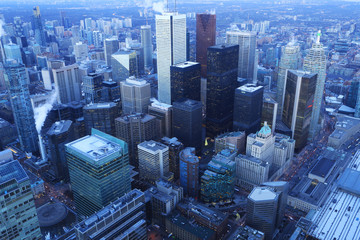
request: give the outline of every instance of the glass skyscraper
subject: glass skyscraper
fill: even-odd
[[[40,230],[33,194],[31,189],[30,180],[28,176],[18,161],[11,160],[0,163],[0,235],[0,239],[42,239],[42,235]]]
[[[79,139],[65,145],[66,152],[71,184],[77,212],[81,217],[85,216],[89,216],[123,195],[131,190],[130,174],[128,152],[128,148],[127,143],[117,138],[113,137],[95,129],[92,129],[92,134]]]
[[[43,27],[42,18],[41,18],[39,6],[37,6],[33,8],[32,25],[35,35],[35,39],[36,43],[42,46],[46,46],[46,42],[45,35]]]
[[[232,129],[234,104],[234,98],[235,90],[237,87],[237,78],[239,51],[238,45],[216,45],[208,48],[207,61],[207,81],[206,104],[206,119],[207,135],[214,137]]]
[[[306,145],[309,132],[311,117],[312,114],[314,97],[317,79],[317,74],[313,74],[309,72],[287,70],[286,81],[284,96],[284,102],[282,116],[282,120],[287,127],[291,129],[292,134],[292,138],[296,140],[295,149],[300,150]]]
[[[202,77],[206,77],[207,67],[207,51],[208,47],[214,46],[216,43],[216,15],[214,14],[210,14],[204,13],[202,14],[197,14],[196,17],[196,61],[200,63],[201,65],[201,75]]]
[[[36,152],[38,149],[38,136],[37,131],[35,126],[35,122],[33,108],[31,103],[29,90],[28,83],[29,82],[27,73],[24,65],[14,61],[12,62],[7,62],[5,65],[5,80],[8,90],[9,90],[10,100],[14,117],[15,124],[17,128],[18,135],[20,144],[23,150],[29,152]]]

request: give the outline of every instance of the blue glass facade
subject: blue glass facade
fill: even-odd
[[[181,188],[182,186],[184,190],[184,194],[191,197],[197,198],[199,189],[199,162],[198,158],[195,154],[195,148],[185,148],[184,150],[180,152],[180,182]]]
[[[13,112],[15,124],[17,128],[18,135],[20,144],[23,150],[27,152],[36,152],[38,149],[38,135],[36,130],[35,123],[34,114],[30,99],[30,95],[28,85],[28,77],[24,65],[14,62],[9,62],[5,64],[5,80],[10,96],[10,100]]]

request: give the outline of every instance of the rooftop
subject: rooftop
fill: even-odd
[[[185,61],[187,62],[182,62],[174,65],[172,66],[179,68],[185,68],[190,67],[195,65],[199,65],[199,63],[197,62]]]
[[[131,77],[127,78],[125,82],[122,82],[123,84],[137,86],[143,86],[147,84],[150,85],[145,81],[147,80],[136,78],[133,76],[129,76]]]
[[[336,162],[336,160],[334,159],[329,159],[324,157],[322,158],[321,158],[311,171],[310,174],[315,174],[313,175],[319,176],[325,178],[330,172],[334,166]]]
[[[254,84],[246,84],[237,88],[238,90],[246,92],[251,93],[255,92],[263,88],[263,86],[257,86]]]
[[[138,145],[139,148],[143,148],[147,150],[151,151],[155,153],[160,151],[164,151],[163,152],[168,150],[168,146],[165,145],[161,143],[157,142],[153,140],[149,140],[151,141],[146,141],[139,144]]]
[[[62,121],[58,121],[53,124],[47,133],[49,135],[57,135],[68,131],[71,126],[72,122],[73,121],[67,120],[60,120]]]
[[[147,114],[139,113],[134,113],[136,114],[131,114],[116,118],[115,121],[126,122],[130,122],[132,120],[140,120],[144,122],[154,119],[155,117],[151,115]]]
[[[197,156],[195,154],[195,148],[192,148],[188,147],[186,148],[180,152],[180,158],[183,160],[181,161],[186,160],[186,162],[197,163],[199,162],[199,160]]]
[[[84,105],[84,109],[88,110],[89,109],[103,109],[115,107],[117,106],[116,103],[112,102],[109,102],[105,103],[91,103],[85,106]]]
[[[29,179],[23,168],[18,161],[14,160],[13,161],[1,163],[0,166],[0,184],[3,184],[13,179],[14,179],[19,183],[25,181]]]
[[[351,193],[352,193],[360,197],[360,171],[352,170],[354,169],[347,168],[343,173],[340,178],[338,182],[338,186],[339,188]]]
[[[265,187],[255,187],[249,195],[248,198],[253,200],[256,201],[267,201],[274,200],[277,198],[277,194],[271,190]]]
[[[245,136],[245,132],[243,131],[239,131],[235,132],[230,132],[224,133],[220,135],[219,135],[215,138],[221,138],[232,137],[236,137]]]
[[[95,161],[98,161],[114,153],[122,151],[122,147],[118,144],[113,141],[110,140],[96,134],[86,136],[65,145],[76,152],[78,152]]]

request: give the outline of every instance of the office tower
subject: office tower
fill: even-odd
[[[172,124],[173,136],[177,138],[187,147],[195,147],[198,154],[200,154],[202,149],[202,106],[201,102],[189,99],[182,99],[173,103],[173,115]]]
[[[0,202],[1,206],[0,217],[1,224],[0,225],[0,233],[2,239],[41,239],[42,235],[40,229],[33,195],[31,188],[30,179],[18,161],[12,160],[12,156],[10,160],[4,160],[0,162],[0,170],[1,174],[0,183]]]
[[[54,77],[55,89],[57,92],[58,103],[66,104],[75,101],[80,101],[82,97],[81,90],[81,77],[79,72],[79,68],[77,64],[74,64],[56,69],[52,69],[53,75]]]
[[[152,39],[151,26],[149,25],[143,25],[145,26],[141,26],[141,46],[143,47],[144,51],[144,65],[147,69],[148,68],[152,66],[152,58],[153,50]]]
[[[175,182],[178,178],[179,180],[180,172],[179,166],[180,158],[180,152],[184,149],[184,145],[176,138],[175,137],[171,138],[167,137],[163,137],[160,141],[160,142],[169,147],[169,169],[174,175]]]
[[[65,145],[71,185],[76,207],[77,214],[82,217],[91,215],[131,190],[130,174],[127,143],[119,139],[106,134],[95,129],[92,129],[91,135],[86,136]]]
[[[93,31],[91,32],[92,36],[93,43],[92,43],[96,48],[100,48],[101,47],[103,43],[102,44],[103,40],[103,33],[99,31]]]
[[[213,137],[232,129],[233,120],[234,100],[235,90],[238,86],[237,79],[238,59],[239,49],[238,45],[220,45],[216,46],[208,47],[207,62],[207,81],[206,104],[206,121],[207,135]]]
[[[200,75],[201,71],[201,65],[198,63],[186,61],[186,62],[179,63],[170,67],[171,94],[171,101],[172,103],[183,98],[187,98],[198,101],[201,101],[201,79]]]
[[[138,73],[139,75],[143,75],[145,73],[144,60],[144,50],[140,43],[133,43],[129,46],[132,47],[129,49],[136,51],[137,59]]]
[[[287,207],[287,201],[289,190],[289,184],[288,182],[280,181],[277,181],[273,182],[266,182],[261,185],[269,188],[273,191],[277,193],[279,197],[278,198],[278,205],[276,213],[276,227],[277,227],[281,226],[283,218],[284,218],[285,210],[286,205]]]
[[[175,208],[178,203],[183,199],[183,188],[175,185],[161,179],[156,182],[156,188],[151,190],[151,197],[152,211],[153,217],[152,222],[161,226],[165,226],[165,217],[171,213]]]
[[[133,76],[137,77],[138,75],[138,67],[137,56],[136,51],[132,50],[120,50],[115,53],[111,55],[111,65],[113,70],[112,74],[113,78],[113,80],[117,82],[124,81],[131,76]]]
[[[146,80],[141,79],[137,79],[133,76],[132,76],[128,78],[127,77],[126,81],[120,83],[121,94],[122,110],[123,114],[142,113],[148,113],[148,106],[150,105],[151,91],[150,84],[146,82]]]
[[[265,233],[265,239],[268,240],[272,239],[276,226],[276,221],[278,202],[279,195],[270,188],[262,187],[257,187],[252,190],[247,199],[248,200],[247,205],[247,211],[246,224],[252,227]]]
[[[15,34],[16,37],[20,37],[24,35],[24,30],[22,26],[23,25],[23,21],[22,21],[21,17],[14,17],[13,26],[14,26]]]
[[[225,157],[220,154],[216,154],[208,164],[207,170],[206,170],[201,178],[201,197],[203,201],[207,203],[223,201],[228,201],[232,199],[234,194],[235,174],[236,168],[235,161],[232,160]]]
[[[155,140],[158,138],[158,133],[157,129],[158,129],[157,125],[158,123],[155,117],[147,114],[143,114],[137,113],[138,114],[126,115],[115,119],[116,137],[125,141],[128,145],[130,161],[130,164],[138,168],[139,164],[137,160],[138,154],[137,149],[137,145],[144,141]]]
[[[180,155],[180,184],[184,191],[184,194],[190,197],[196,198],[198,197],[199,187],[199,160],[197,156],[195,154],[195,148],[190,148],[188,147],[181,151],[179,157]]]
[[[101,101],[102,99],[102,90],[103,74],[91,73],[87,76],[83,76],[83,83],[82,90],[84,94],[84,98],[86,103],[97,103]]]
[[[262,86],[257,86],[253,84],[245,84],[235,90],[234,109],[234,115],[233,126],[234,130],[238,130],[245,131],[247,134],[256,132],[260,127],[261,123],[261,119],[263,100],[263,92],[264,90]]]
[[[263,161],[268,162],[271,166],[273,162],[274,157],[275,137],[272,133],[272,131],[268,125],[267,126],[267,122],[265,122],[264,126],[255,134],[256,133],[249,134],[247,138],[246,153],[246,155],[255,157]]]
[[[100,131],[111,135],[115,135],[115,118],[119,117],[119,112],[118,105],[113,102],[108,102],[106,103],[91,103],[83,107],[84,121],[85,121],[86,133],[90,134],[92,127]]]
[[[79,62],[87,59],[88,57],[88,48],[87,44],[81,42],[77,42],[73,47],[74,49],[74,53],[76,61],[77,62]]]
[[[15,62],[7,62],[5,65],[5,82],[9,91],[9,95],[15,123],[17,130],[20,144],[22,149],[27,152],[36,152],[38,149],[38,135],[36,129],[33,109],[31,103],[29,90],[28,83],[29,82],[27,73],[25,68],[22,64]]]
[[[168,12],[161,15],[156,15],[156,34],[157,56],[158,89],[158,97],[159,101],[167,104],[171,104],[171,93],[170,70],[170,66],[186,61],[186,14],[179,14],[176,12]]]
[[[13,43],[9,43],[9,44],[4,45],[4,50],[6,58],[6,59],[11,60],[15,60],[20,63],[23,63],[21,52],[19,45],[17,45]]]
[[[84,24],[85,26],[85,30],[90,30],[92,27],[92,19],[90,18],[85,18]]]
[[[267,94],[264,94],[263,99],[262,111],[261,118],[261,125],[264,125],[265,122],[267,122],[268,126],[272,129],[273,133],[276,127],[277,111],[278,107],[278,103],[272,98]]]
[[[248,83],[256,83],[257,78],[256,74],[254,74],[257,67],[257,62],[255,61],[256,57],[256,34],[253,32],[227,32],[226,41],[227,44],[234,44],[239,45],[238,76],[240,78],[246,79]]]
[[[113,79],[111,79],[103,81],[102,86],[103,86],[102,97],[102,101],[109,102],[116,102],[116,103],[120,102],[120,93],[121,95],[120,86],[114,81],[111,80]]]
[[[50,160],[54,170],[56,180],[63,180],[68,183],[69,179],[69,174],[67,162],[66,160],[65,145],[66,144],[74,140],[74,131],[72,121],[68,120],[62,120],[54,123],[51,127],[47,133],[48,141],[48,145],[50,152]]]
[[[214,14],[210,14],[204,13],[202,14],[197,14],[196,17],[196,61],[200,63],[201,65],[201,77],[206,78],[207,66],[207,49],[212,46],[216,45],[216,15]]]
[[[147,180],[154,183],[160,178],[166,178],[169,174],[169,148],[165,145],[156,141],[150,140],[151,141],[146,141],[139,144],[138,145],[139,173],[141,179]]]
[[[326,76],[326,55],[325,50],[320,42],[321,31],[319,31],[317,39],[308,53],[304,60],[304,70],[313,73],[317,73],[317,80],[314,98],[313,109],[312,113],[309,133],[309,137],[312,138],[316,135],[320,127],[320,119],[321,121],[320,115],[324,89]]]
[[[281,119],[282,115],[284,100],[284,92],[286,81],[286,73],[287,69],[294,70],[296,70],[300,68],[300,62],[301,58],[300,47],[301,46],[297,45],[292,41],[282,48],[282,55],[280,60],[278,76],[277,83],[276,102],[278,103],[278,115]]]
[[[241,187],[249,190],[253,189],[254,186],[258,186],[264,182],[268,181],[269,175],[269,171],[270,165],[266,162],[254,157],[240,154],[235,158],[236,165],[236,169],[237,185],[241,186]]]
[[[190,42],[191,36],[190,38],[190,33],[187,27],[186,30],[186,61],[190,61],[190,48],[191,50]]]
[[[34,31],[35,39],[36,43],[40,45],[41,46],[46,46],[46,44],[45,31],[44,33],[42,18],[41,18],[39,6],[37,6],[33,8],[32,25],[32,27]]]
[[[160,128],[159,133],[160,133],[159,137],[171,137],[172,135],[172,105],[170,105],[156,101],[155,100],[148,108],[148,114],[154,116],[157,120]]]
[[[246,135],[244,131],[240,131],[238,132],[228,132],[220,135],[215,138],[215,153],[218,153],[225,149],[227,149],[238,152],[239,153],[243,152],[245,149],[245,147]]]
[[[282,116],[282,120],[287,127],[291,130],[292,134],[292,138],[296,140],[296,149],[299,150],[305,146],[307,142],[309,132],[311,115],[312,113],[314,97],[317,79],[317,75],[309,72],[299,71],[287,70],[286,84],[284,90],[284,102]]]
[[[111,58],[112,54],[113,54],[119,50],[119,41],[116,37],[112,37],[112,38],[104,40],[104,44],[105,58],[107,66],[110,66],[111,68]]]
[[[9,144],[17,140],[17,135],[16,126],[1,118],[0,119],[0,150],[3,150]]]
[[[76,239],[83,240],[94,239],[92,240],[108,239],[131,240],[129,239],[146,240],[147,238],[146,209],[145,197],[144,193],[137,189],[134,189],[120,198],[115,200],[100,211],[92,215],[87,219],[75,225],[74,227]]]
[[[354,116],[360,118],[360,87],[358,87],[358,90],[356,103],[355,108],[355,112]]]

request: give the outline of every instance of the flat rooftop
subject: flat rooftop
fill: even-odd
[[[243,131],[238,131],[236,132],[228,132],[217,136],[216,139],[220,138],[233,137],[239,137],[244,136],[245,138],[245,132]]]
[[[146,141],[139,144],[138,147],[140,147],[152,152],[155,153],[159,151],[167,151],[169,147],[161,143],[157,142],[153,140],[149,140],[151,141]]]
[[[254,201],[267,201],[274,200],[277,198],[277,194],[269,189],[265,187],[255,187],[249,195],[248,198],[253,200]]]
[[[254,84],[245,84],[245,85],[238,87],[237,90],[238,90],[251,93],[255,92],[263,88],[263,86],[257,86]]]
[[[109,102],[105,103],[91,103],[85,106],[84,105],[84,109],[105,109],[109,108],[116,107],[116,103],[112,102]]]
[[[68,131],[71,126],[72,122],[73,121],[67,120],[60,120],[62,121],[58,121],[53,124],[47,133],[49,135],[57,135]]]
[[[114,142],[104,138],[97,135],[90,135],[79,139],[65,145],[75,151],[80,153],[95,161],[101,160],[102,159],[116,152],[120,152],[123,148],[118,144]]]
[[[340,178],[338,182],[338,187],[344,190],[345,191],[352,193],[360,197],[360,171],[358,171],[351,169],[347,168],[343,173]]]
[[[334,166],[336,162],[336,160],[335,159],[331,159],[323,157],[324,158],[321,158],[311,171],[310,174],[311,174],[325,178],[327,176]]]
[[[201,65],[197,62],[185,61],[187,62],[182,62],[174,65],[172,66],[179,68],[185,68],[190,67],[196,65]]]
[[[0,184],[3,184],[13,179],[20,183],[29,179],[23,168],[18,161],[14,160],[13,161],[5,162],[1,164],[0,165]]]

